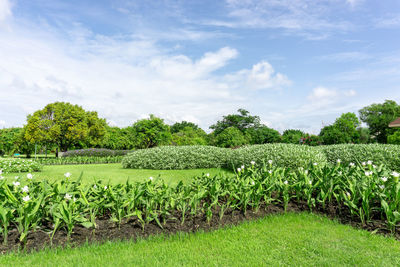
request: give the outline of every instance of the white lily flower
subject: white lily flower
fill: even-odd
[[[3,180],[4,178],[5,177],[0,175],[0,180]]]
[[[387,177],[383,177],[380,179],[384,182],[385,182],[389,179]]]
[[[17,187],[20,185],[20,182],[16,181],[14,181],[13,184],[16,188]]]
[[[382,190],[386,187],[383,185],[378,186],[381,188],[379,189],[383,189]]]
[[[108,187],[106,186],[104,186],[104,190],[107,190]]]
[[[270,165],[274,162],[272,160],[268,160],[268,162]]]
[[[211,175],[208,173],[206,173],[206,177],[209,177]]]
[[[0,175],[4,172],[2,171],[4,170],[0,169]]]
[[[251,185],[255,185],[255,182],[253,181],[252,180]]]
[[[71,195],[67,193],[66,195],[65,193],[64,199],[69,200],[73,199],[72,198],[72,195]]]
[[[68,178],[72,175],[70,174],[72,173],[68,172],[63,175],[67,178]]]
[[[272,174],[272,170],[269,170],[268,173],[271,174]]]
[[[237,168],[237,172],[241,172],[241,168]]]
[[[19,179],[19,176],[15,176],[14,179],[17,180]]]
[[[396,177],[396,178],[400,176],[400,174],[395,171],[393,171],[392,174],[392,176]]]
[[[366,162],[362,162],[362,165],[365,166],[366,164]]]
[[[350,198],[351,196],[352,195],[348,192],[346,192],[347,197]]]
[[[152,181],[153,181],[154,178],[153,177],[149,177],[149,180]]]
[[[341,160],[339,159],[337,159],[337,163],[341,163]]]
[[[309,184],[312,185],[312,181],[310,179]]]
[[[352,161],[349,165],[350,167],[354,167],[355,165]]]
[[[244,170],[245,166],[243,165],[242,164],[241,169]]]
[[[284,184],[287,185],[288,183],[287,179],[286,181],[285,179]]]
[[[30,173],[27,174],[27,179],[32,179],[33,177],[34,176]]]
[[[367,163],[368,165],[372,165],[372,161],[370,160],[368,160]]]
[[[24,186],[22,189],[22,192],[26,193],[30,191],[29,190],[28,186]]]
[[[374,173],[371,171],[365,171],[365,175],[368,176],[372,175]]]
[[[255,161],[251,161],[251,163],[250,161],[251,165],[255,165]]]
[[[30,199],[29,195],[26,196],[22,198],[24,202],[28,202],[31,198]]]
[[[315,162],[315,163],[312,164],[315,166],[317,166],[319,164]]]
[[[308,170],[303,171],[306,173],[304,174],[308,174]]]

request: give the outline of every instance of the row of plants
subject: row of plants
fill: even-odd
[[[119,226],[125,221],[138,222],[144,230],[149,223],[157,224],[160,228],[164,228],[168,221],[177,220],[184,224],[186,219],[201,215],[209,222],[217,213],[220,220],[228,211],[237,210],[245,214],[250,209],[255,211],[272,204],[283,205],[285,212],[290,202],[305,202],[311,212],[316,209],[326,210],[333,206],[338,207],[339,216],[344,214],[365,224],[372,220],[379,219],[386,221],[387,228],[394,232],[400,221],[400,192],[399,173],[390,170],[381,165],[376,167],[371,160],[360,164],[354,163],[343,165],[338,159],[335,166],[321,166],[313,162],[306,168],[299,167],[295,170],[279,167],[270,160],[260,167],[253,161],[238,168],[233,176],[222,175],[211,177],[208,173],[198,177],[189,184],[180,183],[176,186],[169,186],[160,178],[149,178],[142,182],[119,184],[105,184],[100,181],[89,185],[81,183],[80,179],[72,180],[69,173],[65,173],[65,178],[53,183],[46,181],[37,181],[29,174],[26,179],[18,178],[11,183],[4,180],[0,181],[0,229],[2,242],[7,245],[8,233],[13,229],[18,230],[20,244],[25,244],[29,234],[40,229],[48,233],[51,241],[57,231],[64,230],[69,238],[77,225],[93,229],[95,235],[99,218],[107,218]]]
[[[62,153],[62,157],[108,157],[119,156],[123,156],[133,151],[129,150],[115,150],[103,148],[89,148],[87,149],[69,150],[65,152]]]
[[[123,156],[108,156],[104,157],[94,156],[76,156],[74,157],[70,157],[48,158],[37,158],[32,161],[34,161],[43,165],[59,165],[80,164],[98,164],[115,163],[119,163],[123,160]]]
[[[221,148],[209,146],[165,146],[147,149],[137,150],[125,156],[122,162],[124,168],[161,169],[180,169],[221,167],[228,168],[236,168],[240,166],[244,163],[249,164],[251,160],[260,164],[270,159],[274,160],[275,164],[280,167],[291,168],[306,167],[309,161],[318,163],[320,165],[335,165],[338,158],[341,158],[344,163],[359,162],[366,158],[373,160],[377,164],[385,164],[389,169],[400,170],[400,146],[396,145],[385,145],[379,144],[359,145],[351,144],[314,147],[291,144],[263,144],[257,145],[244,146],[237,149]]]
[[[29,160],[20,159],[8,158],[0,158],[0,171],[1,169],[0,175],[0,179],[2,176],[1,177],[2,172],[7,173],[32,172],[37,171],[41,171],[42,167],[40,163]]]

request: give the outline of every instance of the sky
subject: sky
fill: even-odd
[[[263,123],[282,132],[286,129],[299,129],[317,135],[322,127],[330,124],[344,112],[354,112],[373,103],[383,103],[387,98],[400,103],[400,1],[396,0],[228,0],[222,1],[174,0],[116,0],[112,1],[60,0],[0,0],[0,128],[25,125],[27,115],[53,102],[62,101],[77,104],[88,110],[95,111],[112,126],[125,127],[152,114],[161,117],[169,124],[184,120],[196,123],[206,130],[224,115],[235,113],[240,108],[246,109],[253,115],[258,115]]]

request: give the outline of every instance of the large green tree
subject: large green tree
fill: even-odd
[[[296,129],[287,129],[289,130],[285,130],[282,135],[282,141],[283,143],[300,144],[302,140],[302,138],[306,136],[306,135],[303,131]]]
[[[350,113],[344,113],[338,118],[335,121],[332,125],[323,127],[320,133],[320,137],[323,143],[327,145],[331,144],[354,143],[360,143],[360,131],[357,130],[360,125],[360,122],[355,113],[348,112]]]
[[[234,127],[228,127],[216,136],[215,141],[216,145],[220,147],[231,148],[241,146],[248,143],[248,141],[245,136],[238,128]]]
[[[171,139],[170,126],[164,123],[163,119],[157,117],[151,114],[149,119],[145,119],[139,120],[133,124],[133,128],[135,132],[136,146],[138,148],[149,148],[161,145],[166,145],[170,143]]]
[[[258,144],[273,143],[280,142],[281,138],[280,134],[278,131],[268,127],[264,125],[261,125],[256,128],[250,128],[246,129],[245,134],[248,140],[251,144]]]
[[[24,136],[27,142],[45,145],[50,144],[55,144],[60,150],[65,151],[75,144],[84,143],[90,146],[94,146],[100,144],[106,132],[105,126],[106,126],[105,120],[98,118],[97,112],[86,111],[80,106],[71,104],[67,102],[56,102],[47,105],[42,109],[35,112],[31,115],[28,115]]]
[[[242,109],[238,109],[238,114],[230,114],[225,116],[224,115],[222,120],[217,122],[217,123],[210,126],[210,129],[212,129],[216,135],[220,134],[221,132],[230,127],[234,127],[238,129],[244,134],[245,134],[245,130],[249,128],[256,128],[260,126],[260,118],[257,116],[251,116],[249,112],[249,111]]]
[[[370,130],[371,135],[374,136],[379,143],[387,143],[387,137],[395,132],[397,130],[388,127],[389,123],[396,119],[398,117],[400,117],[400,106],[395,101],[391,100],[387,100],[381,104],[373,104],[363,108],[364,109],[359,110],[360,119],[367,124]]]
[[[195,129],[193,127],[187,126],[177,132],[173,133],[172,136],[172,144],[180,146],[183,145],[207,145],[207,135],[201,128]]]
[[[6,154],[10,154],[16,151],[18,151],[17,142],[22,132],[22,128],[18,128],[17,127],[13,128],[8,128],[0,129],[0,155]]]
[[[135,142],[135,131],[132,126],[123,128],[106,126],[106,133],[102,142],[100,145],[101,147],[110,149],[119,150],[129,150],[134,148],[136,143]]]
[[[197,130],[201,128],[196,124],[191,122],[183,121],[181,122],[177,122],[172,125],[170,129],[171,133],[177,133],[183,130],[188,127],[192,128],[193,130]]]

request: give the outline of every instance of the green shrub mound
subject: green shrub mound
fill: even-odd
[[[42,167],[40,163],[31,160],[15,159],[9,158],[11,159],[0,159],[0,175],[1,177],[1,173],[10,173],[14,172],[15,173],[22,172],[26,172],[41,171]]]
[[[119,163],[123,160],[123,156],[106,156],[108,157],[103,156],[99,157],[100,156],[70,156],[70,157],[48,158],[38,158],[33,160],[43,165],[62,165],[83,164],[102,164],[115,163]]]
[[[124,168],[147,169],[185,169],[208,168],[216,168],[225,167],[228,158],[229,158],[228,154],[232,152],[232,150],[210,146],[163,146],[154,148],[138,150],[128,154],[122,161],[122,165]]]
[[[325,154],[327,159],[330,164],[335,164],[339,158],[343,164],[346,164],[360,162],[372,161],[376,165],[385,164],[389,169],[396,170],[400,170],[400,145],[369,144],[340,144],[336,145],[323,146],[316,148]]]
[[[130,150],[114,150],[102,148],[90,148],[88,149],[87,149],[70,150],[62,153],[62,157],[102,157],[119,156],[123,156],[132,151]]]
[[[237,168],[243,165],[249,166],[253,160],[257,164],[268,163],[269,160],[272,160],[273,164],[280,167],[295,169],[301,167],[306,167],[311,163],[315,163],[322,166],[326,165],[327,161],[325,156],[322,152],[317,150],[313,147],[301,145],[289,144],[264,144],[258,145],[245,146],[232,151],[228,164],[231,167]]]

